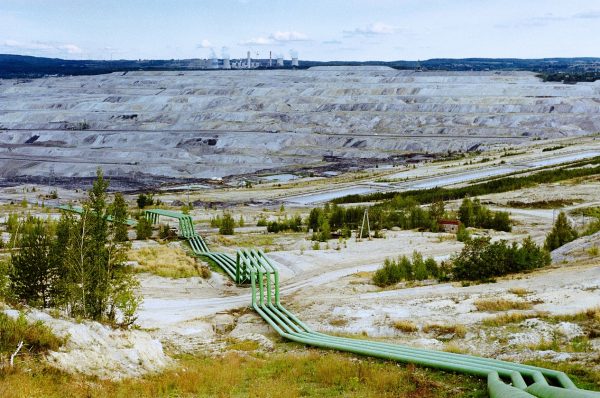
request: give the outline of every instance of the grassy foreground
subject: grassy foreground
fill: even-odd
[[[28,397],[237,397],[409,397],[433,398],[454,397],[474,398],[487,396],[484,381],[475,378],[364,358],[357,359],[345,354],[315,350],[310,350],[299,353],[281,353],[255,357],[238,353],[231,353],[219,358],[181,356],[176,367],[163,373],[142,378],[114,382],[60,372],[38,361],[25,361],[13,370],[0,371],[0,396],[5,398]]]

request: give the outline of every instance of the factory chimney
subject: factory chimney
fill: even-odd
[[[247,53],[247,68],[250,69],[251,67],[251,54],[249,50]]]

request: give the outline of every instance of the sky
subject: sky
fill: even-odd
[[[73,59],[173,59],[222,57],[241,58],[250,50],[253,57],[268,58],[269,53],[289,59],[292,52],[297,52],[300,60],[414,60],[436,58],[498,57],[534,58],[551,57],[600,56],[600,0],[281,0],[0,0],[0,53],[18,54]]]

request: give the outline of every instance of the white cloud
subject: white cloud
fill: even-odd
[[[376,22],[364,27],[360,28],[356,28],[350,31],[344,31],[344,34],[348,36],[359,35],[367,36],[380,35],[392,34],[397,32],[398,28],[382,22]]]
[[[270,38],[276,41],[306,41],[309,39],[307,35],[303,33],[295,31],[278,31],[270,35]]]
[[[69,54],[80,54],[82,53],[82,49],[79,47],[73,44],[66,44],[58,47],[60,49],[65,51]]]
[[[8,39],[3,42],[2,46],[15,49],[27,51],[41,52],[48,53],[53,53],[80,54],[84,51],[81,48],[74,44],[69,43],[63,44],[52,43],[35,41],[31,42],[22,42],[14,40]]]
[[[269,45],[274,44],[274,40],[271,39],[267,37],[256,37],[258,38],[254,38],[240,42],[239,44],[241,45],[245,45],[249,46],[256,45],[262,46],[263,45]]]
[[[261,36],[244,41],[243,41],[238,44],[243,45],[257,45],[261,46],[266,45],[281,45],[287,42],[308,41],[310,40],[307,34],[295,31],[278,31],[273,33],[268,36]]]
[[[212,48],[213,46],[213,44],[207,39],[203,39],[199,45],[197,46],[200,48]]]
[[[587,11],[589,12],[584,12],[578,13],[574,15],[574,18],[583,19],[596,19],[600,18],[600,11]]]

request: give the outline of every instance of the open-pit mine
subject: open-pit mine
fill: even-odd
[[[373,165],[379,162],[401,162],[409,156],[472,151],[529,143],[533,140],[583,136],[600,131],[600,86],[599,82],[570,85],[542,81],[531,72],[430,72],[400,71],[385,67],[314,67],[307,70],[246,71],[124,72],[104,75],[5,80],[0,81],[0,173],[5,185],[13,182],[54,180],[68,183],[93,176],[99,164],[116,184],[133,187],[243,175],[260,171],[345,170]]]

